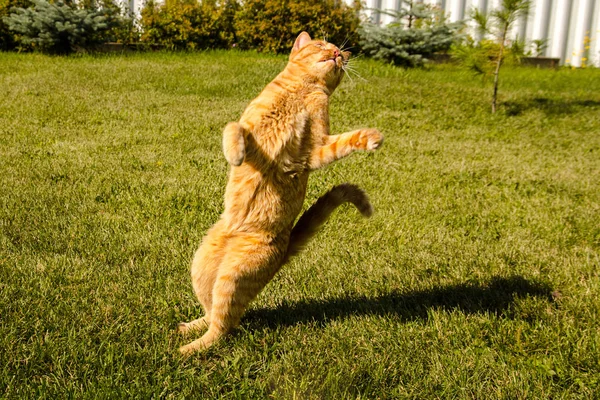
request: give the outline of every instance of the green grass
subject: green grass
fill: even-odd
[[[349,205],[337,211],[305,252],[284,268],[254,302],[237,333],[208,352],[183,360],[176,349],[188,341],[173,333],[178,322],[195,318],[202,312],[191,290],[188,266],[199,241],[221,212],[227,166],[220,149],[221,131],[285,64],[286,58],[245,53],[212,52],[195,54],[142,54],[123,57],[52,57],[0,53],[0,397],[13,398],[356,398],[470,398],[475,399],[600,398],[600,73],[596,70],[561,70],[509,69],[501,71],[500,112],[490,114],[490,88],[468,72],[451,67],[407,71],[365,60],[356,66],[365,79],[346,80],[331,99],[332,130],[337,133],[360,127],[378,127],[387,140],[380,152],[355,154],[311,176],[306,206],[335,184],[352,181],[369,192],[377,214],[366,221]]]

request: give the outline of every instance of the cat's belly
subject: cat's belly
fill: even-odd
[[[306,192],[308,173],[301,173],[294,176],[282,174],[267,176],[260,174],[246,174],[241,177],[236,176],[233,172],[226,191],[225,202],[225,210],[223,216],[231,233],[238,232],[259,233],[274,237],[278,237],[289,234],[295,220],[302,208]]]

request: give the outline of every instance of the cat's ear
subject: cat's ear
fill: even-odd
[[[303,32],[299,34],[300,35],[296,38],[292,51],[292,53],[296,52],[301,49],[308,43],[312,40],[310,36],[307,32]]]

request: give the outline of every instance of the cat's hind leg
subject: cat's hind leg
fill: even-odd
[[[220,264],[225,254],[228,238],[224,230],[224,223],[221,219],[208,231],[194,257],[191,266],[192,287],[205,312],[204,316],[190,322],[183,322],[178,325],[178,332],[185,334],[191,331],[204,329],[208,327],[210,323],[210,317],[212,306],[212,292],[214,284]]]
[[[202,337],[180,348],[180,353],[187,354],[210,347],[210,346],[239,325],[240,320],[248,305],[271,279],[278,270],[283,260],[283,249],[287,248],[287,243],[281,246],[270,243],[264,243],[247,235],[233,239],[221,264],[214,286],[213,291],[211,316],[209,329]]]

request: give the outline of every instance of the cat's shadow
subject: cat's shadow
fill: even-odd
[[[546,284],[528,280],[520,276],[495,277],[487,282],[479,283],[465,283],[419,291],[405,292],[394,291],[372,297],[361,295],[348,295],[322,300],[304,300],[296,302],[286,302],[274,308],[251,309],[246,316],[246,322],[255,327],[265,326],[274,327],[283,325],[288,326],[310,322],[325,325],[329,321],[354,316],[366,315],[395,316],[406,322],[417,319],[426,320],[430,310],[441,309],[450,311],[459,310],[467,314],[490,313],[511,317],[512,313],[508,312],[518,298],[535,297],[551,303],[558,296],[558,292],[554,291]]]

